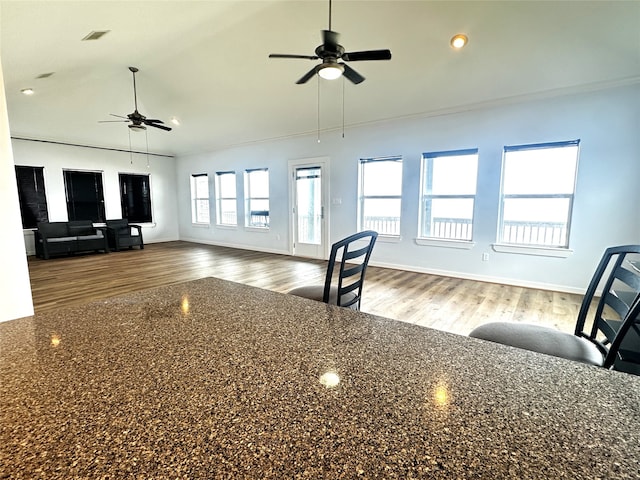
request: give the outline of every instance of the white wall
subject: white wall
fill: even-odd
[[[33,307],[29,275],[22,233],[22,227],[10,135],[2,70],[0,65],[0,222],[2,229],[0,236],[0,265],[2,265],[2,273],[0,285],[0,321],[4,321],[32,315]]]
[[[12,141],[16,165],[23,165],[44,167],[45,187],[50,221],[68,221],[63,174],[63,169],[102,171],[105,201],[105,213],[107,219],[122,218],[119,188],[119,173],[149,174],[150,178],[153,223],[143,225],[143,236],[145,243],[178,240],[177,203],[175,184],[175,160],[169,157],[149,156],[148,167],[146,154],[133,154],[133,160],[128,152],[80,147],[13,139]],[[29,254],[34,254],[33,231],[27,229],[24,233],[24,241]]]
[[[181,157],[177,162],[180,239],[282,253],[290,253],[287,161],[296,159],[325,156],[331,159],[330,198],[342,198],[341,205],[330,205],[330,242],[356,231],[358,158],[403,155],[404,171],[401,241],[397,243],[378,242],[372,258],[372,264],[520,285],[579,292],[585,288],[604,249],[615,244],[640,243],[640,192],[636,184],[640,176],[640,84],[587,92],[510,104],[489,106],[447,115],[403,119],[348,129],[344,139],[338,131],[322,133],[319,145],[314,135],[280,140]],[[570,245],[573,252],[567,259],[494,252],[491,246],[495,241],[497,226],[502,146],[570,140],[581,139],[579,167]],[[419,163],[422,152],[469,148],[479,148],[479,172],[474,231],[475,246],[469,250],[417,245],[419,178]],[[271,229],[266,233],[238,229],[203,228],[191,225],[189,181],[191,173],[213,173],[219,170],[236,170],[240,176],[245,168],[268,167],[270,172],[271,202]],[[482,262],[482,252],[489,252],[489,262]]]

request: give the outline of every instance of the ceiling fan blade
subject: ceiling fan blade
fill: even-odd
[[[156,123],[164,124],[162,123],[165,123],[161,120],[157,119],[150,119],[146,118],[144,121],[145,124]]]
[[[130,121],[128,120],[115,120],[111,121],[98,121],[98,123],[126,123]]]
[[[349,80],[355,84],[357,84],[362,83],[365,79],[365,78],[353,69],[347,65],[345,64],[341,64],[344,66],[344,70],[343,75]]]
[[[339,35],[337,32],[329,30],[322,30],[322,36],[324,49],[330,51],[336,51],[338,46],[338,41]]]
[[[145,123],[146,125],[157,128],[163,130],[167,131],[171,131],[172,129],[172,128],[162,125],[154,123]]]
[[[390,50],[385,49],[383,50],[375,50],[355,52],[345,52],[341,58],[345,61],[356,61],[379,60],[390,60],[392,56]]]
[[[307,82],[317,73],[319,66],[317,66],[313,68],[295,83],[297,84],[303,84]]]
[[[317,56],[300,55],[292,54],[271,54],[270,53],[269,58],[284,58],[299,59],[303,59],[316,60],[320,58]]]
[[[110,114],[108,115],[113,116],[119,118],[127,119],[129,117],[114,114]]]

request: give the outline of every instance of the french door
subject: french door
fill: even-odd
[[[293,255],[323,259],[327,256],[328,221],[327,217],[328,209],[325,208],[328,196],[328,182],[326,176],[328,166],[326,158],[295,161],[289,163],[290,170],[292,201],[292,243],[291,248]]]

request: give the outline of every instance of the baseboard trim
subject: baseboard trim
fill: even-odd
[[[562,285],[528,281],[510,278],[482,275],[436,269],[425,268],[407,265],[403,265],[391,264],[383,262],[369,262],[370,265],[379,267],[434,275],[477,281],[527,288],[573,294],[584,295],[585,291],[584,289],[569,287]]]
[[[180,241],[224,247],[238,249],[262,252],[264,253],[268,253],[284,255],[291,255],[291,253],[287,250],[274,249],[261,247],[254,245],[241,245],[233,243],[219,242],[207,240],[186,237],[180,239]]]

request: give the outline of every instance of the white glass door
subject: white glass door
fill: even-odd
[[[323,178],[324,170],[322,163],[312,164],[295,164],[291,165],[293,202],[293,254],[301,256],[316,258],[325,258],[326,240],[325,227],[326,223],[325,212],[325,179]]]

